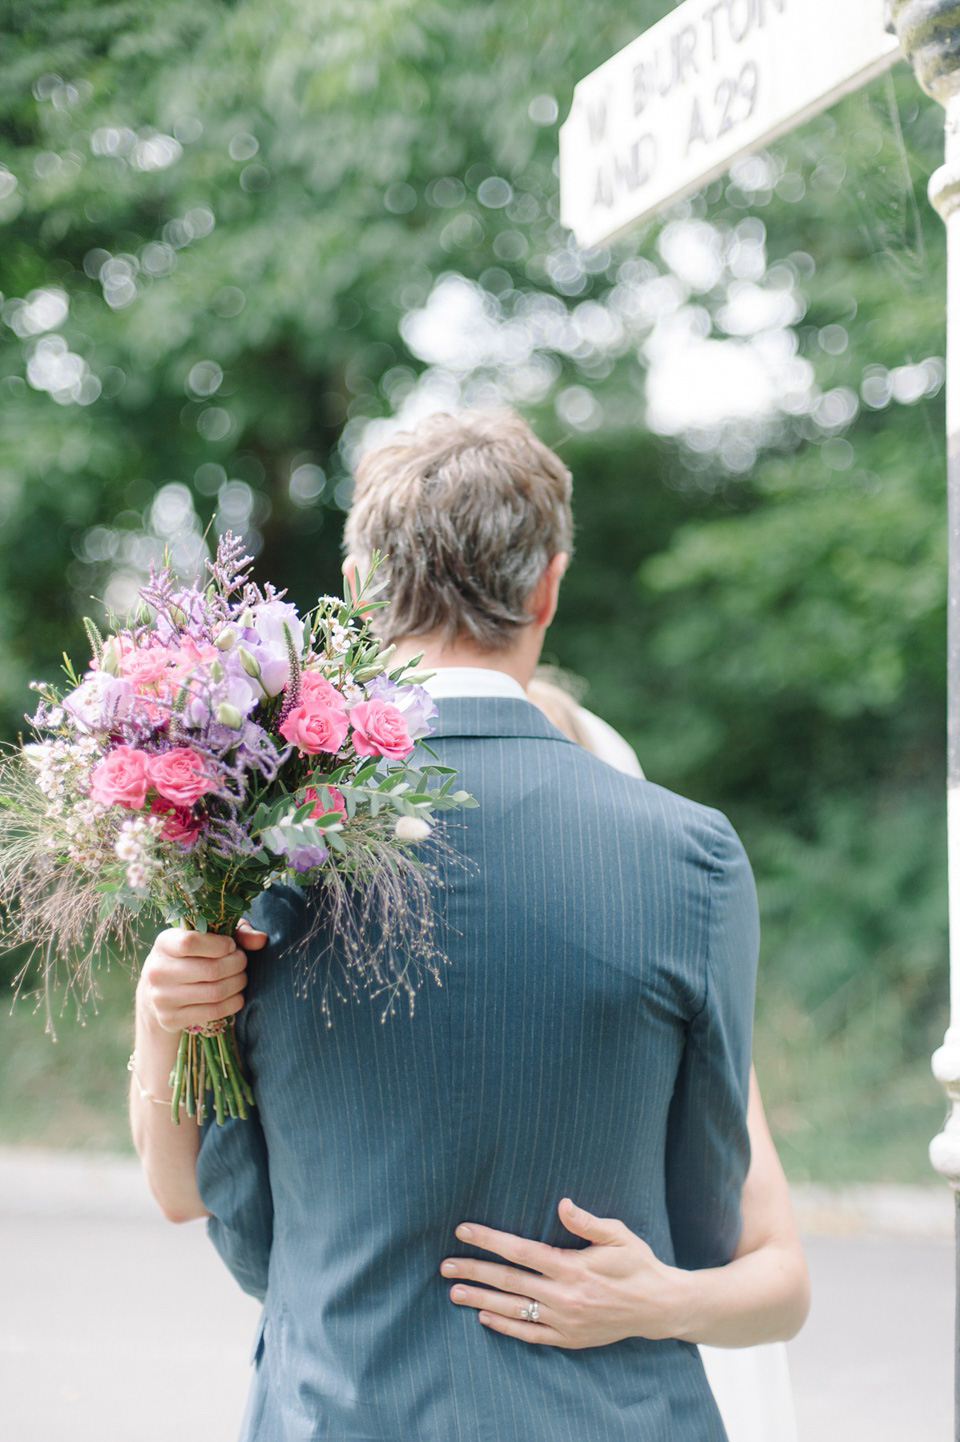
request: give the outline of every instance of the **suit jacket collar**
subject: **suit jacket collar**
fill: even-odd
[[[503,697],[451,697],[437,699],[439,716],[432,736],[425,739],[428,745],[437,737],[519,737],[559,742],[570,745],[575,744],[550,722],[539,708],[529,701]]]

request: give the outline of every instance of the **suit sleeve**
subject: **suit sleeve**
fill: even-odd
[[[207,1222],[208,1235],[241,1288],[262,1301],[266,1293],[273,1232],[273,1209],[266,1140],[256,1107],[245,1120],[229,1120],[219,1127],[213,1118],[205,1123],[197,1165],[197,1178],[201,1199],[211,1215]],[[247,1007],[238,1016],[237,1037],[242,1061],[247,1049],[247,1014]]]
[[[677,1265],[689,1270],[723,1265],[731,1260],[741,1231],[740,1198],[751,1155],[746,1121],[759,938],[758,908],[754,878],[743,847],[727,820],[715,813],[718,831],[713,841],[701,1006],[690,1020],[669,1114],[666,1159],[667,1203]]]

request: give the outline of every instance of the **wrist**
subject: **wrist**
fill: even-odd
[[[690,1342],[697,1341],[698,1325],[702,1290],[700,1277],[697,1272],[664,1265],[664,1336]]]
[[[164,1029],[143,994],[138,988],[135,1004],[134,1052],[137,1074],[142,1085],[154,1092],[158,1086],[168,1086],[170,1073],[175,1063],[179,1046],[179,1034]]]

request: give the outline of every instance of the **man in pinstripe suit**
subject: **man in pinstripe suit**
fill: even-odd
[[[378,624],[404,657],[424,650],[440,717],[430,744],[480,802],[454,836],[467,865],[450,867],[439,903],[443,986],[423,983],[412,1014],[381,1018],[382,1006],[367,999],[337,1008],[329,1029],[320,1008],[322,986],[297,994],[290,955],[311,924],[299,894],[272,888],[255,912],[267,946],[252,962],[238,1030],[259,1103],[251,1121],[206,1129],[195,1173],[212,1238],[242,1286],[264,1300],[243,1442],[721,1442],[725,1435],[693,1342],[707,1294],[697,1281],[731,1260],[739,1236],[739,1200],[749,1156],[745,1121],[758,935],[754,882],[740,843],[723,816],[609,768],[567,740],[525,697],[571,548],[570,474],[516,416],[471,414],[431,419],[362,462],[346,534],[353,565],[388,552],[388,604]],[[310,943],[320,973],[343,964],[333,936]]]

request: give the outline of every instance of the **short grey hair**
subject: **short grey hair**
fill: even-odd
[[[503,650],[530,620],[526,605],[554,555],[572,551],[571,474],[557,456],[537,438],[525,421],[512,411],[465,411],[457,415],[436,414],[365,455],[356,468],[354,498],[345,524],[344,545],[364,569],[375,551],[385,556],[386,606],[375,614],[374,625],[387,642],[403,637],[437,633],[449,641],[467,637],[485,650]]]

